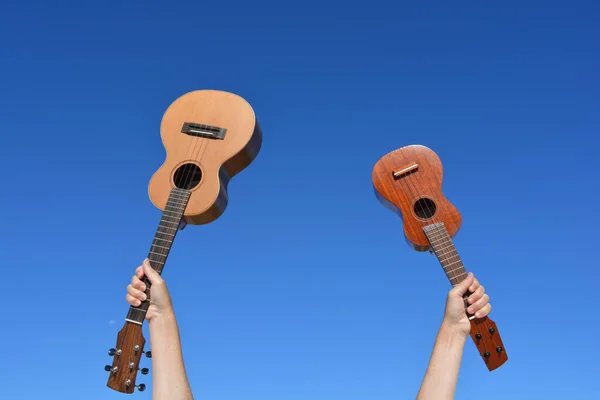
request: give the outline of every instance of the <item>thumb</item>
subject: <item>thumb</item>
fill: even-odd
[[[143,262],[142,266],[144,274],[150,282],[152,284],[154,284],[159,283],[162,278],[161,277],[156,270],[154,270],[150,264],[148,259],[146,258]]]
[[[474,277],[473,273],[469,272],[466,278],[461,282],[455,286],[452,290],[453,293],[461,297],[466,293],[468,289],[474,281]]]

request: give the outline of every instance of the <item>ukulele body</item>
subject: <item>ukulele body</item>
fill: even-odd
[[[219,218],[226,209],[228,202],[227,186],[231,178],[244,169],[255,159],[262,145],[262,133],[252,108],[242,97],[228,92],[213,90],[197,90],[185,94],[173,102],[166,111],[161,122],[161,138],[167,155],[163,163],[151,177],[148,188],[149,199],[159,209],[164,211],[172,188],[177,187],[190,190],[190,196],[183,217],[185,223],[195,225],[207,224]]]
[[[423,226],[434,221],[443,221],[451,237],[455,236],[459,231],[462,221],[461,215],[454,205],[447,200],[442,191],[443,169],[442,164],[437,154],[427,147],[420,145],[411,145],[392,151],[381,158],[375,165],[372,172],[372,179],[377,199],[386,207],[401,217],[403,221],[404,235],[410,247],[418,251],[426,251],[430,250],[430,244],[423,230]]]

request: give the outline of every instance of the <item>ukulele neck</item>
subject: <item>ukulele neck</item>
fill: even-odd
[[[430,244],[432,249],[439,261],[452,285],[453,286],[458,284],[467,277],[467,273],[449,234],[443,222],[439,222],[424,227],[423,230]]]
[[[492,319],[487,316],[477,319],[471,314],[466,312],[471,323],[470,335],[476,346],[489,371],[491,371],[503,365],[508,359],[503,343],[495,323]],[[465,279],[467,274],[455,248],[452,240],[444,224],[440,222],[423,227],[423,230],[430,244],[433,251],[436,255],[452,285],[455,286]],[[468,304],[467,300],[471,294],[468,290],[463,297],[466,311]]]
[[[191,192],[185,189],[173,188],[170,194],[153,240],[148,257],[151,267],[161,275],[177,232],[183,219],[183,215],[189,199]],[[130,306],[126,321],[137,324],[142,325],[150,302],[146,300],[138,307]],[[151,283],[144,276],[143,281],[146,286],[146,295],[149,300]]]

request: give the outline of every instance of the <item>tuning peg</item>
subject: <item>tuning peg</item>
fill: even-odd
[[[146,386],[146,385],[142,383],[138,385],[136,385],[136,388],[141,392],[145,390]]]
[[[152,355],[151,351],[146,351],[148,352],[145,352],[146,357],[148,358],[152,358]]]
[[[109,365],[105,365],[104,369],[108,372],[111,371],[114,373],[116,373],[118,371],[118,367],[116,366],[112,367]]]
[[[115,354],[119,355],[121,354],[121,350],[119,348],[119,350],[112,348],[110,350],[109,348],[108,355],[110,356],[114,356]]]
[[[147,368],[141,368],[140,370],[141,374],[145,375],[149,373],[149,369]]]

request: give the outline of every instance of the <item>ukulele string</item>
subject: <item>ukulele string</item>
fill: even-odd
[[[202,149],[203,142],[202,138],[191,136],[191,143],[186,147],[179,146],[175,152],[177,156],[184,155],[183,162],[191,161],[193,157],[198,142],[200,142],[199,151],[199,154]],[[194,167],[191,163],[188,162],[188,165],[184,165],[180,175],[180,183],[187,183],[193,173]],[[151,251],[165,258],[167,255],[167,250],[162,247],[157,248],[154,240]],[[147,296],[149,297],[150,282],[145,278],[147,289]],[[173,241],[176,233],[179,226],[175,228],[175,232],[171,238],[171,242]],[[173,199],[175,203],[179,203],[182,201],[174,197]],[[160,273],[162,273],[162,268],[160,268]],[[158,269],[153,267],[154,270]],[[165,208],[166,210],[166,203]]]
[[[202,138],[204,143],[206,143],[206,144],[202,149],[202,145],[194,159],[200,163],[200,162],[207,152],[211,142],[211,140],[209,139]],[[218,170],[217,171],[217,179],[220,179],[219,173],[220,169]],[[231,133],[228,134],[231,136]],[[201,173],[203,172],[202,170]]]
[[[203,149],[200,150],[198,154],[197,158],[198,164],[204,156],[210,145],[210,139],[206,139],[203,141],[207,143],[206,144]],[[201,172],[202,174],[202,171]],[[201,176],[202,178],[202,175]]]
[[[210,139],[200,137],[195,139],[197,140],[195,141],[200,142],[200,145],[197,153],[194,156],[195,146],[194,142],[194,148],[190,157],[194,161],[201,165],[201,161],[209,147],[211,142]],[[200,180],[199,184],[203,181],[203,170],[199,166],[200,170]],[[193,171],[193,166],[189,168]],[[187,180],[187,175],[186,178]]]
[[[420,211],[421,215],[430,215],[431,217],[430,221],[427,222],[427,225],[434,224],[441,221],[437,220],[439,213],[435,214],[436,209],[432,210],[429,207],[428,202],[424,202],[420,203],[416,203],[415,206],[420,209],[415,211]],[[412,185],[419,199],[427,198],[421,193],[420,186],[416,180],[411,178],[413,174],[410,174],[407,178],[407,183]],[[451,279],[454,280],[460,276],[455,270],[451,270],[449,274]],[[424,227],[425,226],[425,222],[419,219],[419,223]],[[457,257],[459,258],[459,259],[454,261],[460,261],[460,258],[457,252],[452,257]],[[431,247],[433,251],[433,247],[431,246]],[[425,209],[423,206],[424,203]],[[464,264],[463,267],[464,270]]]
[[[190,136],[191,141],[187,147],[180,145],[175,152],[178,159],[181,155],[186,156],[180,160],[185,163],[186,161],[188,165],[184,165],[179,175],[178,180],[180,184],[186,184],[193,175],[194,166],[189,164],[196,149],[196,145],[200,142],[200,150],[202,147],[202,142],[199,137]],[[152,251],[166,259],[167,254],[167,250],[162,247],[158,248],[155,245]],[[173,202],[180,206],[181,199],[173,197]],[[170,240],[173,241],[176,233],[175,231]],[[174,229],[179,229],[179,226]],[[160,270],[162,273],[162,268]]]
[[[406,177],[407,179],[407,185],[411,184],[415,190],[416,194],[419,198],[423,198],[417,179],[411,179],[411,174]],[[490,328],[492,328],[487,318],[483,319],[477,319],[473,318],[473,324],[483,325],[488,332]],[[465,274],[467,273],[463,263],[458,254],[458,250],[454,252],[457,253],[450,258],[458,258],[454,261],[460,261],[462,265]],[[462,275],[455,272],[457,271],[451,271],[450,275],[455,275],[450,278],[455,279]],[[432,211],[427,204],[427,202],[424,202],[427,210],[428,215],[433,215],[434,209],[432,213]],[[436,217],[432,217],[432,223],[440,222]],[[488,352],[487,346],[485,341],[483,341],[484,351]],[[421,213],[422,212],[426,211],[421,204],[419,204]],[[498,345],[494,337],[492,337],[492,341],[497,347]],[[423,227],[426,224],[424,222],[419,220],[419,221]],[[453,241],[449,242],[453,245]],[[413,159],[415,157],[410,157]],[[439,218],[439,213],[437,215]]]
[[[188,165],[184,166],[182,173],[182,182],[190,185],[193,178],[195,167],[200,169],[200,183],[203,179],[203,171],[201,167],[201,161],[205,151],[209,145],[209,139],[202,137],[196,137],[192,136],[192,142],[186,150],[185,155],[184,162],[187,161]],[[192,187],[187,186],[186,189],[191,191]],[[196,147],[199,144],[197,153],[196,151]],[[200,164],[197,166],[196,163]]]
[[[488,318],[480,319],[482,318],[474,318],[471,324],[479,325],[483,325],[488,332],[490,328],[492,328],[491,324]],[[455,254],[451,258],[456,258],[455,262],[460,262],[464,271],[464,274],[468,274],[455,246]],[[419,187],[418,180],[414,179],[410,179],[412,176],[408,176],[408,181],[415,187]],[[458,278],[463,273],[458,273],[455,271],[451,271],[452,279]],[[432,211],[429,207],[425,201],[425,206],[429,215],[433,215]],[[489,351],[486,341],[482,341],[485,352]],[[440,222],[437,218],[439,215],[439,211],[437,216],[432,218],[433,223]],[[495,337],[492,337],[492,341],[496,347],[498,344],[495,339]],[[420,190],[416,190],[420,198],[421,196]],[[450,238],[450,244],[453,246],[452,238]],[[420,211],[424,211],[422,207]],[[422,221],[421,223],[423,226],[424,224]],[[450,236],[449,232],[447,236]]]
[[[415,205],[417,216],[420,214],[427,216],[431,216],[431,220],[427,222],[427,225],[437,223],[436,219],[435,210],[431,210],[429,206],[427,201],[421,202],[417,201]],[[415,190],[418,200],[428,198],[421,193],[421,189],[418,183],[412,176],[414,174],[409,174],[407,177],[407,184],[412,185]],[[450,273],[450,278],[454,280],[459,277],[453,269]],[[426,223],[420,219],[418,219],[419,223],[424,227]],[[411,160],[417,158],[411,156]],[[414,173],[418,173],[418,169],[417,171]],[[423,206],[424,203],[425,209]]]
[[[427,221],[427,225],[436,223],[441,221],[437,220],[437,218],[439,216],[439,212],[436,214],[435,212],[440,210],[430,209],[428,202],[424,201],[425,202],[417,202],[414,206],[418,209],[414,211],[421,212],[421,215],[431,215],[431,222]],[[419,199],[425,199],[428,198],[421,193],[421,189],[417,180],[412,177],[413,173],[407,176],[407,183],[412,185]],[[463,273],[458,273],[455,268],[449,272],[449,276],[451,280],[455,280],[460,277]],[[456,254],[450,257],[450,259],[455,258],[459,258],[453,261],[454,262],[461,261],[457,251]],[[419,223],[423,226],[425,226],[425,222],[419,219]],[[465,269],[464,274],[467,274]],[[415,157],[410,157],[413,159]],[[464,264],[462,267],[464,268]]]
[[[195,154],[196,149],[196,145],[199,144],[199,149],[197,155],[202,149],[203,145],[206,140],[205,138],[192,136],[192,142],[186,151],[184,162],[188,162],[184,169],[182,173],[182,183],[189,184],[188,179],[190,182],[193,177],[193,172],[195,164],[191,161],[199,162],[201,160],[197,160]],[[192,188],[185,187],[185,189],[190,189]]]

